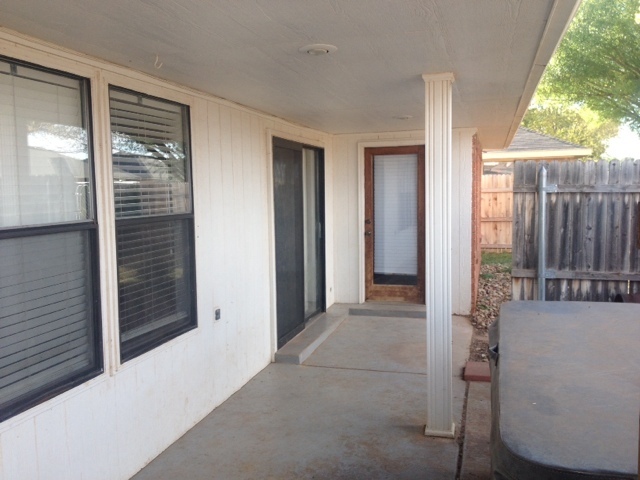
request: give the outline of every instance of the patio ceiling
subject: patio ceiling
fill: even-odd
[[[546,65],[581,0],[208,0],[3,0],[0,6],[0,25],[41,39],[212,94],[297,123],[331,133],[352,133],[424,129],[424,73],[453,72],[456,78],[453,95],[453,127],[478,127],[483,148],[504,148],[514,134]],[[317,57],[299,51],[300,47],[317,43],[336,45],[338,51]]]

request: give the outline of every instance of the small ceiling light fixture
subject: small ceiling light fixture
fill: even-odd
[[[336,46],[327,44],[312,44],[299,48],[298,52],[302,53],[306,53],[315,56],[319,56],[335,52],[338,48]]]
[[[409,120],[413,118],[413,115],[408,115],[404,114],[406,115],[394,115],[392,118],[396,120]]]

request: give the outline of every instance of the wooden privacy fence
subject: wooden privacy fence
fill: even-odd
[[[640,293],[640,160],[585,162],[577,160],[557,162],[515,162],[514,187],[513,257],[512,282],[514,300],[537,300],[538,226],[537,183],[541,164],[548,167],[546,218],[546,300],[612,301],[617,293]]]
[[[500,250],[512,248],[512,223],[513,189],[513,175],[509,174],[482,174],[481,193],[480,222],[481,246],[482,250]]]

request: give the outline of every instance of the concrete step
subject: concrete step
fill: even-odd
[[[275,363],[283,363],[300,365],[332,334],[349,315],[349,308],[344,305],[333,305],[327,311],[311,321],[305,329],[275,353]]]
[[[366,304],[355,306],[349,308],[349,315],[358,316],[388,317],[397,318],[426,318],[426,305],[387,303],[366,303]]]

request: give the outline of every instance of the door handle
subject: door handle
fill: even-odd
[[[370,231],[366,231],[365,234],[365,236],[371,236],[372,234],[372,232]]]
[[[371,224],[371,219],[366,219],[365,222],[365,224]]]

